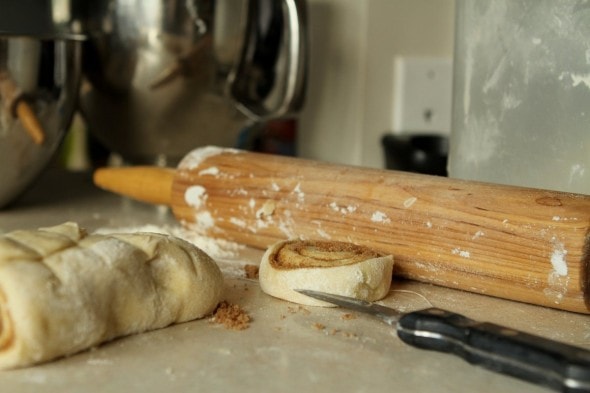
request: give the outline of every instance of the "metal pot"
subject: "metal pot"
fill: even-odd
[[[288,115],[300,109],[303,100],[307,57],[305,0],[190,0],[186,1],[150,0],[132,3],[114,0],[90,2],[86,24],[90,38],[84,47],[83,65],[85,80],[80,97],[80,106],[90,131],[109,149],[120,154],[129,162],[174,163],[195,147],[210,144],[227,146],[235,143],[239,131],[245,124],[247,119],[260,120]]]

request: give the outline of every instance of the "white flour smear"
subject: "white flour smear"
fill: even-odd
[[[214,146],[205,146],[207,147],[198,148],[188,153],[179,164],[179,169],[194,169],[198,167],[204,161],[209,157],[225,153],[239,153],[239,150]],[[206,174],[213,175],[214,173],[209,172],[209,173],[206,172],[201,174]],[[210,168],[205,171],[211,171]]]
[[[181,226],[175,226],[167,225],[161,226],[149,224],[148,225],[128,227],[106,228],[100,228],[94,232],[100,234],[123,233],[149,232],[173,236],[184,240],[194,245],[204,251],[216,261],[224,274],[225,275],[234,277],[236,276],[240,277],[244,276],[244,267],[247,263],[238,259],[242,250],[246,250],[246,247],[237,243],[221,239],[216,239],[197,234],[189,228],[185,228]]]

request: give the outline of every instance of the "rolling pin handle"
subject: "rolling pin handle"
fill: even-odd
[[[174,169],[157,167],[137,166],[139,167],[116,167],[100,168],[95,171],[93,177],[94,184],[100,188],[143,202],[154,204],[170,206],[171,202],[171,191],[175,173]]]

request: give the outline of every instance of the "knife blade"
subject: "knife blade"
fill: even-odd
[[[418,348],[454,354],[468,362],[496,372],[564,392],[590,392],[590,351],[495,324],[476,321],[459,314],[437,308],[429,308],[404,314],[391,308],[353,298],[311,290],[297,289],[302,294],[349,309],[372,315],[395,328],[400,339],[406,343]]]

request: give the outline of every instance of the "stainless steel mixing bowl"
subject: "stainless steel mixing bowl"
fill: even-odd
[[[79,102],[90,131],[107,147],[132,163],[162,162],[163,157],[172,165],[194,147],[210,144],[229,146],[235,145],[238,133],[248,119],[255,120],[279,117],[299,111],[304,93],[306,62],[306,0],[149,0],[132,2],[121,0],[96,0],[89,3],[88,20],[84,22],[88,32],[88,39],[84,45],[83,65],[84,79]]]
[[[41,39],[25,36],[0,36],[0,208],[5,207],[27,188],[47,165],[60,143],[71,121],[74,111],[79,87],[81,56],[81,41],[74,39]],[[35,133],[35,126],[41,135]]]

